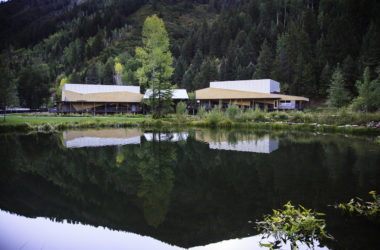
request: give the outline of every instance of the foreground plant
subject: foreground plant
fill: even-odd
[[[273,210],[273,215],[265,215],[263,221],[256,222],[258,231],[263,234],[262,239],[267,239],[272,236],[274,237],[275,241],[273,242],[264,243],[260,242],[260,245],[272,249],[277,249],[289,241],[291,245],[291,249],[297,249],[298,247],[297,243],[306,244],[309,248],[314,247],[314,243],[316,240],[320,240],[324,238],[332,239],[334,238],[325,231],[326,224],[324,219],[318,217],[325,215],[322,213],[312,212],[311,209],[306,209],[300,205],[296,208],[289,202],[285,204],[283,210]]]
[[[344,212],[348,212],[351,214],[355,213],[361,215],[365,216],[369,218],[374,218],[379,215],[380,207],[380,197],[376,196],[376,191],[371,191],[368,193],[372,196],[373,200],[374,201],[370,201],[364,202],[361,198],[355,197],[357,198],[353,198],[347,203],[341,203],[334,205],[334,207],[343,211]]]

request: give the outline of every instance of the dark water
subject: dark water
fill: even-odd
[[[288,201],[326,213],[327,231],[335,237],[335,241],[322,242],[322,247],[333,249],[377,249],[380,232],[378,223],[361,218],[343,216],[326,205],[347,201],[352,197],[358,196],[369,199],[368,192],[372,190],[380,191],[380,146],[375,145],[371,138],[289,133],[257,134],[240,131],[191,131],[171,133],[131,130],[118,130],[67,131],[62,134],[0,135],[0,224],[0,249],[146,249],[189,248],[232,239],[250,239],[238,241],[236,245],[217,245],[216,249],[236,249],[242,249],[242,242],[250,249],[258,248],[254,222],[273,209],[279,208]]]

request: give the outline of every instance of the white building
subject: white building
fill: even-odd
[[[227,106],[231,104],[236,104],[242,107],[248,108],[249,107],[253,108],[257,106],[261,108],[276,109],[302,109],[305,103],[309,101],[309,99],[305,97],[280,94],[280,83],[270,79],[262,79],[258,80],[246,80],[230,81],[210,82],[210,87],[202,89],[196,91],[196,98],[199,104],[207,108],[211,108],[215,105],[222,103],[223,106]]]

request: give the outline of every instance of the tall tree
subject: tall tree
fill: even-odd
[[[343,87],[345,86],[342,72],[339,66],[338,66],[334,72],[331,79],[330,84],[330,86],[328,90],[328,98],[327,103],[329,107],[335,107],[339,108],[345,106],[350,100],[349,94],[347,90]]]
[[[143,47],[136,47],[136,58],[143,65],[137,70],[137,74],[140,84],[145,90],[148,85],[151,89],[152,93],[149,99],[149,104],[152,108],[153,116],[159,118],[161,117],[170,110],[171,100],[172,93],[170,89],[171,85],[169,80],[173,73],[174,69],[172,65],[173,60],[172,55],[169,49],[169,41],[168,34],[165,28],[164,22],[157,15],[153,15],[145,20],[142,32],[142,41]]]
[[[257,67],[256,71],[253,76],[254,79],[267,78],[269,79],[272,68],[273,61],[273,57],[272,52],[269,46],[267,41],[265,40],[261,47],[261,49],[260,54],[258,58]]]
[[[1,88],[0,95],[0,107],[2,107],[4,112],[3,121],[7,120],[6,119],[6,107],[14,103],[16,99],[15,90],[15,86],[13,82],[9,73],[9,69],[2,67],[0,69],[0,90]]]
[[[21,105],[32,108],[39,108],[42,104],[46,103],[48,97],[50,93],[49,90],[49,68],[47,64],[42,63],[40,64],[36,64],[32,66],[28,66],[22,69],[18,81],[18,91]]]
[[[370,70],[368,66],[364,70],[362,81],[357,81],[356,85],[358,89],[359,96],[354,100],[353,104],[354,108],[365,111],[375,111],[380,109],[380,67],[377,68],[378,78],[371,81],[370,76]]]

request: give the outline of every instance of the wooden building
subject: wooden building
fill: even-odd
[[[236,104],[243,108],[254,108],[258,106],[262,109],[274,110],[289,109],[302,109],[309,100],[309,99],[305,97],[280,94],[280,84],[277,82],[270,79],[262,79],[260,80],[225,81],[221,82],[211,82],[210,87],[198,90],[196,90],[196,99],[199,105],[205,107],[206,109],[210,109],[214,106],[220,104],[225,108],[232,104]]]
[[[60,102],[57,102],[57,112],[62,113],[86,113],[86,112],[95,114],[100,113],[104,114],[119,113],[135,113],[141,111],[140,103],[143,96],[140,92],[140,87],[138,86],[101,85],[79,84],[65,84],[62,89],[62,98]]]

